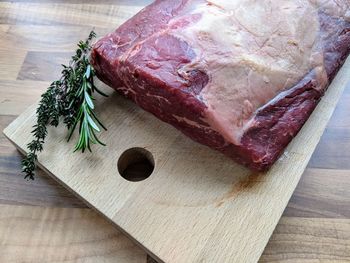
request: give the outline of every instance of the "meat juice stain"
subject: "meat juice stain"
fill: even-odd
[[[158,205],[177,207],[181,207],[192,208],[202,207],[211,205],[215,205],[215,207],[220,208],[225,202],[233,199],[237,197],[241,193],[249,190],[253,188],[263,181],[262,178],[266,173],[262,173],[256,172],[252,173],[240,181],[236,183],[232,184],[231,189],[220,197],[213,199],[200,202],[197,202],[189,204],[180,202],[176,203],[172,201],[168,201],[153,200],[154,203]]]
[[[257,185],[257,184],[263,182],[259,179],[265,174],[257,172],[251,174],[245,179],[235,184],[233,184],[231,190],[228,192],[217,202],[216,207],[221,207],[226,201],[238,196],[238,194],[246,190],[251,189]]]

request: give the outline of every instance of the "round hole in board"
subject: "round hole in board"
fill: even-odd
[[[144,180],[148,178],[152,173],[154,169],[154,160],[153,156],[150,152],[143,148],[135,147],[136,148],[131,148],[125,151],[120,157],[117,164],[119,173],[123,178],[127,180],[132,182],[136,182]]]

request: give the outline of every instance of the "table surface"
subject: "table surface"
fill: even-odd
[[[0,262],[146,262],[147,255],[104,219],[57,183],[40,171],[35,181],[24,181],[20,166],[21,156],[1,133],[0,138]],[[121,22],[117,18],[119,12],[131,12],[135,6],[141,7],[151,0],[104,0],[96,1],[24,0],[6,1],[0,0],[0,129],[2,130],[27,107],[36,101],[52,80],[59,76],[60,64],[68,61],[77,41],[85,38],[93,26],[100,36],[111,30]],[[304,174],[261,258],[260,262],[350,262],[350,84],[346,89]]]

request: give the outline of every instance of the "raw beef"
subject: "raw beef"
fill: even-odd
[[[95,44],[91,56],[91,60],[99,78],[146,110],[175,127],[194,140],[219,151],[254,170],[266,170],[278,159],[284,149],[301,128],[312,112],[331,81],[345,60],[350,50],[350,0],[238,0],[234,1],[228,0],[164,0],[154,2],[125,23],[114,32],[101,39]]]

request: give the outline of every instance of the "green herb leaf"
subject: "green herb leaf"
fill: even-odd
[[[86,90],[84,92],[84,98],[86,102],[91,109],[94,109],[94,105],[92,101],[90,96]]]
[[[88,122],[95,131],[100,132],[100,129],[89,115],[85,116],[87,117]]]
[[[103,96],[107,96],[95,87],[94,82],[95,72],[89,61],[89,57],[91,49],[91,41],[97,36],[92,30],[87,39],[78,43],[78,47],[68,66],[63,64],[62,75],[60,79],[53,82],[42,96],[37,109],[37,122],[33,127],[32,133],[34,138],[28,145],[28,153],[22,162],[22,170],[25,174],[25,178],[34,179],[36,164],[38,158],[37,153],[42,151],[47,134],[47,126],[49,125],[57,127],[62,116],[64,123],[69,131],[68,137],[68,141],[70,140],[78,124],[79,124],[79,137],[73,151],[80,151],[84,152],[87,148],[91,152],[91,144],[99,144],[105,146],[105,144],[98,139],[95,132],[101,132],[99,126],[106,130],[94,111],[95,108],[93,94],[95,91]]]

